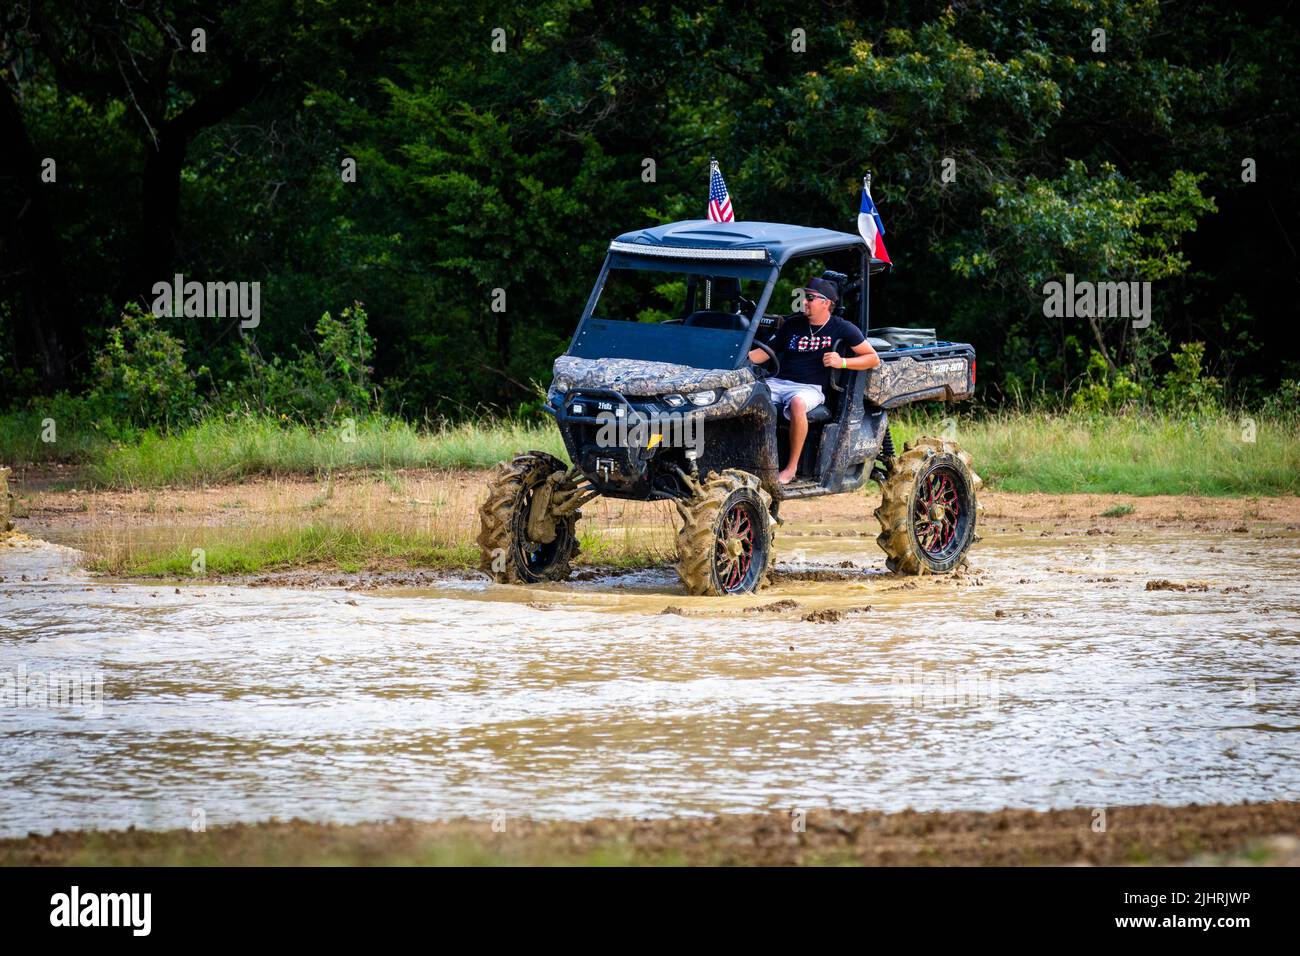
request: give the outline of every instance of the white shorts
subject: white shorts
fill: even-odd
[[[777,378],[769,378],[765,380],[775,406],[782,409],[786,419],[790,420],[790,401],[798,395],[804,399],[805,411],[809,411],[825,402],[825,396],[820,386],[804,383],[799,383]]]

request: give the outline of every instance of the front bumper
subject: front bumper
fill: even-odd
[[[569,456],[595,489],[608,496],[646,500],[682,497],[688,490],[680,475],[711,467],[757,467],[761,458],[755,422],[770,419],[771,406],[765,385],[748,382],[724,390],[711,405],[672,408],[657,397],[629,396],[613,388],[573,386],[566,393],[552,386],[543,409],[556,419]]]

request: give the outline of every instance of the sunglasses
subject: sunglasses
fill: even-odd
[[[816,292],[805,291],[805,298],[808,299],[819,300],[817,299],[830,301],[829,297]]]

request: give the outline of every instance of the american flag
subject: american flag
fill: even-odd
[[[727,188],[716,162],[711,164],[710,189],[708,211],[708,220],[718,222],[729,222],[735,219],[731,201]]]

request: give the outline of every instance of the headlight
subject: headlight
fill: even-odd
[[[669,406],[674,408],[683,406],[687,400],[682,395],[673,393],[664,396],[663,401]]]
[[[698,406],[702,406],[710,404],[714,402],[717,396],[717,391],[711,389],[694,393],[689,396],[691,403]]]

